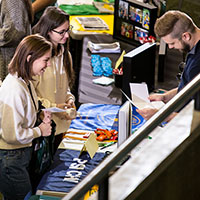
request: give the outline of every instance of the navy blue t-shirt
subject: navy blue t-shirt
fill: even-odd
[[[64,149],[58,149],[54,157],[54,161],[52,165],[50,170],[43,176],[37,188],[37,190],[55,191],[59,192],[63,192],[67,193],[75,186],[87,175],[96,167],[99,165],[102,160],[106,157],[106,153],[96,153],[94,157],[92,159],[90,158],[88,153],[84,152],[79,158],[80,151],[76,150]]]
[[[198,42],[192,49],[188,54],[186,59],[186,63],[181,79],[181,81],[178,87],[178,91],[179,91],[185,86],[196,76],[200,73],[200,41],[198,41]]]

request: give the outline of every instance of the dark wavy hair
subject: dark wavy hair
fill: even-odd
[[[67,21],[69,21],[69,15],[65,12],[59,8],[54,6],[50,6],[46,8],[43,14],[38,22],[32,29],[33,33],[38,33],[50,41],[50,39],[48,33],[54,29],[55,29],[60,26]],[[72,63],[70,63],[69,46],[69,38],[68,40],[64,45],[64,60],[63,64],[65,69],[65,71],[68,77],[69,83],[70,88],[72,88],[75,78],[75,74],[72,65]],[[61,46],[59,44],[58,49],[54,49],[55,52],[60,50],[61,48]]]
[[[24,81],[28,83],[29,80],[33,80],[32,77],[33,76],[32,69],[32,65],[34,61],[41,57],[47,52],[52,50],[52,44],[39,34],[34,34],[36,35],[30,35],[24,38],[19,44],[11,61],[9,65],[8,64],[8,69],[9,73],[13,74],[17,73],[18,77],[21,77]],[[27,63],[27,58],[30,54],[31,55],[31,59]]]

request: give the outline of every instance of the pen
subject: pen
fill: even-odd
[[[110,146],[114,144],[115,144],[115,142],[111,142],[107,144],[106,144],[102,147],[99,149],[101,150]]]
[[[67,134],[69,133],[74,134],[78,134],[83,135],[88,134],[88,132],[84,132],[72,131],[68,131],[64,133]]]
[[[139,128],[135,128],[132,132],[132,134],[136,132],[138,129]]]
[[[63,137],[63,138],[67,138],[77,140],[82,140],[86,141],[87,139],[79,137],[72,136],[66,135],[64,136]]]

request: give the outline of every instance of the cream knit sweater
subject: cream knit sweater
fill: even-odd
[[[67,76],[65,70],[63,66],[63,55],[61,52],[58,56],[54,56],[51,60],[51,64],[42,75],[43,76],[35,76],[33,81],[32,82],[35,88],[37,95],[38,95],[38,99],[42,101],[43,106],[47,108],[56,106],[56,104],[64,103],[70,99],[75,99],[73,95],[71,94],[70,90]],[[72,120],[62,120],[55,115],[53,113],[52,117],[56,124],[56,134],[59,134],[67,131],[70,125],[71,121]]]
[[[27,86],[23,79],[19,78],[15,75],[8,74],[1,87],[0,88],[0,149],[16,149],[21,148],[28,147],[32,145],[32,140],[42,135],[39,127],[33,128],[36,121],[36,111],[31,97]],[[37,97],[33,86],[31,83],[32,92],[35,102],[37,102]]]

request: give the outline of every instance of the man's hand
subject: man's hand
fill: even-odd
[[[164,101],[162,102],[166,103],[170,100],[177,94],[178,88],[175,88],[171,90],[166,92],[167,93],[161,94],[153,94],[149,96],[149,100],[152,101]]]
[[[154,108],[145,108],[143,109],[136,109],[137,112],[146,120],[150,119],[158,110]]]
[[[165,98],[164,94],[153,94],[151,95],[147,98],[151,101],[163,101],[164,103]]]

